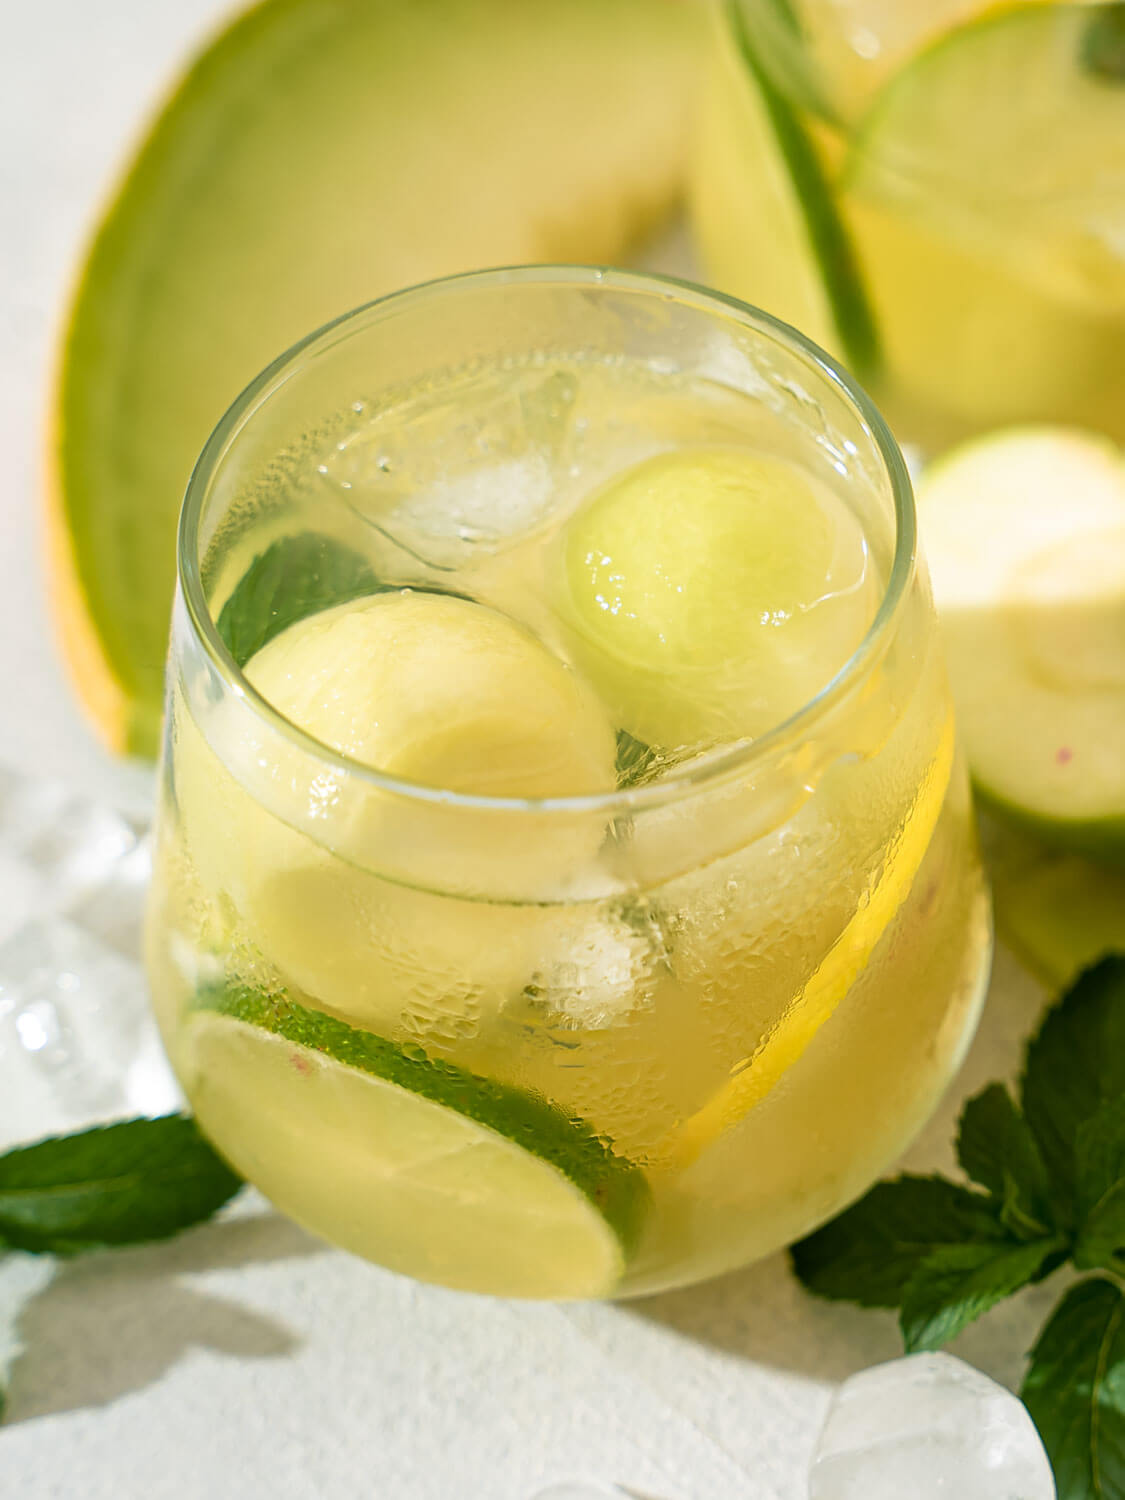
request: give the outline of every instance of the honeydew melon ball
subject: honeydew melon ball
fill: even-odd
[[[843,502],[794,464],[761,452],[709,449],[662,454],[618,475],[592,496],[570,521],[564,534],[561,613],[569,628],[574,657],[603,695],[617,724],[639,739],[664,748],[758,736],[793,713],[831,680],[862,640],[878,606],[875,578],[860,523]]]
[[[310,777],[307,758],[260,730],[253,715],[240,714],[236,742],[214,733],[218,756],[192,724],[180,736],[175,777],[189,848],[206,885],[225,892],[248,936],[286,983],[362,1025],[449,1040],[472,1033],[532,979],[546,916],[532,902],[552,878],[594,860],[604,829],[596,819],[563,828],[557,838],[538,836],[520,812],[507,815],[413,800],[339,775],[326,763],[322,775]],[[274,708],[323,744],[393,775],[463,794],[532,797],[596,794],[615,787],[615,734],[597,697],[581,678],[518,624],[470,601],[424,593],[387,593],[336,607],[295,624],[264,647],[248,664],[245,675]],[[461,898],[478,871],[500,871],[512,882],[513,905]],[[383,876],[411,856],[415,843],[436,881],[429,891]],[[254,765],[264,766],[269,783],[255,796]]]
[[[379,594],[330,609],[300,621],[267,644],[246,667],[246,676],[272,706],[319,741],[357,761],[398,777],[461,794],[525,798],[579,796],[606,792],[615,786],[615,736],[602,707],[588,685],[519,623],[477,603],[450,595],[404,591]]]

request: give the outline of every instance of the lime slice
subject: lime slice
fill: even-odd
[[[1125,462],[1112,444],[1083,432],[1049,428],[1014,430],[969,443],[924,474],[918,498],[924,549],[929,559],[962,735],[977,786],[996,806],[1032,826],[1049,841],[1104,854],[1125,852]]]
[[[1012,273],[1078,305],[1125,308],[1125,270],[1120,251],[1120,197],[1125,177],[1125,81],[1107,73],[1100,33],[1108,12],[1099,4],[1028,3],[1003,7],[944,36],[891,80],[857,131],[844,171],[845,188],[856,201],[884,204],[928,224],[944,237],[969,243],[1006,263]],[[1020,379],[1009,358],[999,373],[1001,379]]]
[[[1027,4],[1003,6],[941,38],[893,77],[855,131],[840,186],[862,255],[882,337],[888,388],[921,438],[935,448],[966,432],[1028,420],[1071,420],[1114,431],[1120,424],[1121,347],[1125,332],[1125,258],[1121,253],[1121,204],[1125,181],[1125,85],[1106,76],[1105,47],[1092,30],[1110,11],[1099,5]]]
[[[952,212],[951,197],[936,190],[932,171],[954,171],[957,202],[967,197],[974,207],[1029,202],[1066,225],[1066,207],[1081,207],[1121,181],[1125,163],[1125,90],[1095,64],[1091,48],[1104,18],[1099,4],[1029,3],[1006,5],[940,38],[891,80],[858,130],[847,172],[852,187],[891,193],[900,202],[906,193],[937,217]]]
[[[945,33],[1011,0],[796,0],[807,47],[814,58],[825,87],[840,114],[851,120],[865,108],[880,88],[916,54]]]
[[[659,1159],[675,1167],[689,1166],[704,1149],[748,1115],[770,1093],[800,1059],[855,983],[909,894],[929,847],[945,801],[954,763],[955,740],[952,720],[946,723],[934,757],[919,788],[913,808],[843,931],[755,1053],[702,1108],[681,1124],[665,1142]]]
[[[998,825],[987,827],[985,844],[998,931],[1001,938],[1045,984],[1057,993],[1070,985],[1084,969],[1111,953],[1125,954],[1125,871],[1066,852],[1046,848],[1012,829]]]
[[[331,0],[265,0],[231,22],[186,72],[141,145],[104,216],[79,279],[62,353],[51,440],[50,533],[54,603],[76,688],[112,747],[151,755],[156,745],[174,575],[176,518],[191,467],[218,417],[249,380],[292,342],[351,307],[427,278],[486,266],[547,261],[616,262],[678,196],[702,32],[700,7],[677,0],[547,0],[513,7],[510,0]]]
[[[639,1234],[650,1198],[645,1177],[588,1128],[545,1101],[453,1066],[403,1051],[384,1039],[288,1000],[241,988],[204,994],[183,1023],[181,1060],[184,1082],[202,1126],[233,1164],[286,1213],[348,1250],[413,1277],[493,1295],[560,1299],[602,1297],[614,1293]]]
[[[711,283],[796,326],[861,374],[870,374],[877,362],[877,335],[852,246],[812,140],[791,105],[765,69],[739,0],[729,0],[715,19],[720,32],[717,52],[704,94],[691,191],[695,230]]]

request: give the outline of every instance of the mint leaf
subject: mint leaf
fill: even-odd
[[[1023,1114],[1032,1131],[1049,1174],[1056,1223],[1069,1228],[1075,1223],[1075,1154],[1079,1127],[1096,1113],[1104,1100],[1118,1099],[1125,1091],[1125,958],[1110,958],[1087,970],[1049,1014],[1028,1048],[1021,1095]]]
[[[1001,1222],[1019,1239],[1034,1240],[1048,1235],[1052,1227],[1049,1185],[1046,1170],[1030,1129],[1003,1084],[993,1084],[965,1104],[960,1120],[957,1147],[958,1160],[968,1176],[991,1192],[999,1205]]]
[[[1078,1221],[1078,1240],[1074,1254],[1075,1265],[1083,1269],[1105,1268],[1125,1275],[1125,1095],[1104,1102],[1098,1112],[1079,1127],[1076,1145],[1076,1206]]]
[[[939,1177],[906,1176],[879,1185],[836,1219],[790,1248],[795,1274],[810,1291],[827,1298],[851,1300],[866,1306],[892,1307],[900,1305],[908,1284],[921,1264],[939,1246],[979,1241],[1011,1245],[987,1197]]]
[[[1046,1266],[1054,1267],[1066,1244],[1057,1239],[1028,1244],[985,1242],[939,1246],[920,1262],[905,1288],[901,1304],[900,1323],[907,1353],[937,1350],[994,1305],[1037,1278]]]
[[[189,1117],[173,1115],[157,1119],[138,1119],[47,1140],[9,1152],[0,1158],[0,1235],[8,1248],[67,1255],[91,1248],[130,1244],[167,1237],[213,1214],[240,1189],[240,1179],[215,1153]]]
[[[1078,1284],[1064,1297],[1041,1334],[1031,1354],[1031,1364],[1020,1393],[1038,1429],[1052,1463],[1059,1500],[1119,1500],[1125,1493],[1125,1292],[1104,1278],[1094,1278]]]
[[[299,620],[330,607],[378,592],[381,585],[363,555],[328,535],[307,533],[277,539],[253,560],[220,611],[216,628],[238,666],[243,666],[270,640]]]

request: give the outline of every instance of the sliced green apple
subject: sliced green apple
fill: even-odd
[[[1027,428],[978,439],[949,455],[924,474],[918,497],[923,546],[930,563],[963,741],[978,789],[999,809],[1032,827],[1048,841],[1103,855],[1125,855],[1125,462],[1113,444],[1087,433],[1059,428]]]
[[[191,466],[217,418],[247,381],[294,340],[353,305],[432,276],[489,265],[546,260],[616,261],[674,198],[682,181],[687,122],[697,69],[700,7],[680,0],[547,0],[523,7],[503,0],[332,0],[265,0],[236,21],[196,60],[149,131],[97,232],[70,311],[54,405],[49,510],[54,608],[75,685],[106,740],[116,749],[149,754],[155,749],[173,575],[175,520]]]

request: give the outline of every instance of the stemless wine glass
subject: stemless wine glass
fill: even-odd
[[[696,156],[694,218],[710,276],[721,288],[753,299],[827,344],[873,389],[897,435],[933,451],[981,430],[1014,422],[1047,421],[1093,427],[1125,441],[1125,9],[1099,0],[1049,0],[1019,5],[962,0],[728,0],[716,9],[715,47]]]
[[[629,1295],[689,1282],[761,1256],[816,1225],[864,1189],[921,1126],[958,1064],[975,1022],[990,957],[989,918],[928,586],[917,556],[910,482],[893,440],[866,396],[812,343],[758,311],[682,282],[565,266],[485,272],[418,287],[365,307],[311,336],[268,369],[221,420],[192,477],[182,519],[148,964],[165,1044],[203,1128],[229,1160],[285,1212],[338,1245],[412,1276],[491,1294],[552,1298]],[[862,570],[844,591],[801,582],[822,543],[834,578],[846,553]]]

